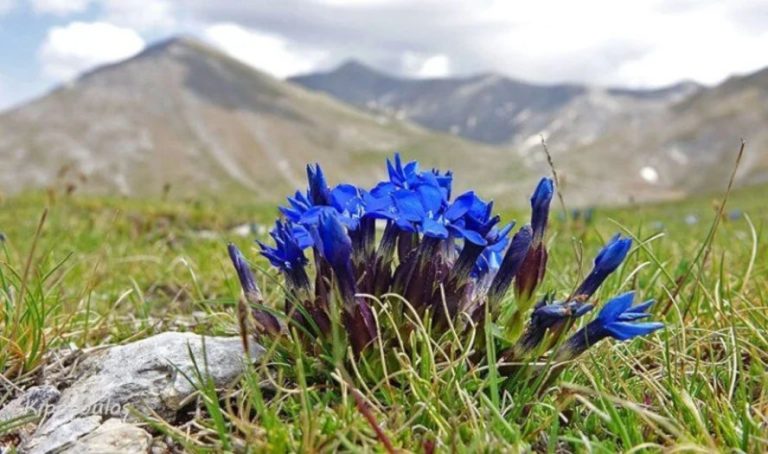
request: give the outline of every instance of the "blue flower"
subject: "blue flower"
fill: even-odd
[[[303,268],[308,262],[302,250],[307,247],[306,243],[309,239],[306,230],[300,226],[296,226],[289,222],[284,222],[277,220],[270,234],[275,243],[274,248],[258,241],[262,255],[266,257],[272,265],[287,273]]]
[[[466,228],[464,217],[471,207],[476,197],[472,192],[465,193],[449,205],[438,187],[430,185],[421,185],[415,191],[399,190],[393,194],[394,204],[397,211],[396,224],[404,230],[423,233],[427,237],[446,239],[451,234],[475,244],[483,246],[487,245],[487,241],[479,232]]]
[[[574,294],[576,297],[590,297],[599,287],[602,283],[625,259],[632,245],[632,240],[629,238],[622,238],[618,233],[604,246],[595,259],[593,268]]]
[[[516,223],[512,222],[501,228],[494,226],[486,236],[487,245],[475,262],[472,272],[473,277],[479,280],[489,275],[493,277],[500,267],[506,250],[510,241],[509,234]]]
[[[335,268],[348,264],[352,254],[352,245],[351,240],[338,216],[331,212],[325,212],[320,214],[317,227],[313,232],[315,239],[315,246],[322,257],[326,259],[331,266]]]
[[[228,252],[231,260],[235,268],[242,287],[246,296],[251,295],[258,295],[257,299],[261,299],[259,290],[246,260],[238,248],[234,244],[230,243],[228,245]]]
[[[534,237],[534,243],[537,244],[542,240],[547,225],[551,200],[554,194],[554,182],[549,178],[542,178],[538,184],[531,198],[531,206],[532,210],[531,219],[531,225],[533,229]]]
[[[230,258],[236,270],[246,301],[252,304],[263,304],[263,300],[262,295],[255,281],[254,277],[246,260],[240,251],[234,244],[230,243],[228,247]],[[277,318],[273,315],[257,308],[252,308],[252,313],[256,322],[259,332],[273,334],[278,334],[281,330],[280,324]]]
[[[313,208],[320,207],[331,206],[332,200],[332,195],[325,178],[323,171],[319,164],[307,166],[308,188],[305,194],[298,191],[292,197],[288,197],[289,207],[279,207],[280,210],[286,218],[295,223],[304,223],[308,222],[304,218]]]
[[[345,302],[351,303],[355,292],[355,280],[353,274],[351,257],[353,252],[352,241],[338,215],[333,212],[325,212],[320,215],[317,226],[312,231],[316,251],[332,268],[336,277]]]
[[[330,204],[331,194],[322,169],[319,164],[315,164],[315,166],[307,165],[307,173],[309,185],[307,196],[313,205],[326,205]]]
[[[532,243],[532,230],[530,226],[524,226],[514,235],[509,245],[499,266],[498,271],[494,277],[488,292],[489,302],[492,308],[502,299],[507,292],[514,278],[527,255]]]
[[[591,346],[606,338],[610,337],[620,341],[625,341],[638,336],[649,334],[664,327],[663,323],[657,322],[636,322],[650,316],[648,310],[654,301],[648,301],[633,307],[634,292],[627,292],[609,301],[600,312],[597,318],[576,333],[563,345],[562,349],[558,354],[558,359],[573,359]]]
[[[413,161],[403,165],[399,153],[395,153],[394,159],[394,163],[387,158],[387,165],[389,180],[381,182],[370,191],[376,197],[380,197],[390,195],[398,189],[406,189],[415,190],[420,186],[426,184],[439,188],[446,200],[451,198],[452,172],[447,172],[443,174],[434,169],[428,172],[420,172],[418,162]]]
[[[289,207],[280,206],[279,209],[282,214],[290,221],[296,223],[300,222],[302,215],[314,206],[307,196],[299,191],[296,191],[293,197],[288,197]]]
[[[654,302],[651,300],[633,307],[632,303],[634,299],[634,292],[628,292],[609,301],[600,312],[596,320],[593,322],[596,326],[596,330],[599,334],[598,337],[610,337],[622,341],[628,340],[638,336],[649,334],[665,326],[658,322],[653,322],[631,323],[651,316],[647,312]]]

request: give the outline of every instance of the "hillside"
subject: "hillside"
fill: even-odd
[[[740,136],[748,140],[748,151],[739,173],[739,183],[763,182],[768,176],[768,134],[763,126],[768,118],[768,71],[732,78],[718,87],[704,88],[689,84],[648,91],[586,87],[571,85],[537,86],[494,75],[438,80],[411,80],[387,76],[353,61],[332,73],[284,82],[255,70],[206,45],[180,37],[151,47],[132,59],[96,69],[38,99],[0,115],[0,192],[7,194],[29,189],[59,186],[96,194],[157,195],[168,189],[173,196],[234,193],[272,203],[303,184],[305,163],[321,161],[332,179],[368,184],[383,176],[381,163],[396,150],[426,166],[459,170],[458,189],[472,187],[504,204],[523,205],[536,179],[550,172],[540,142],[540,134],[546,136],[569,205],[610,204],[678,198],[724,188]],[[443,130],[454,120],[473,127]],[[415,112],[436,120],[437,124],[426,124]],[[347,104],[329,95],[349,98]]]
[[[513,148],[526,167],[542,172],[546,170],[539,137],[544,136],[562,174],[566,189],[575,201],[623,201],[674,198],[718,190],[724,186],[732,168],[740,138],[747,139],[748,149],[737,176],[739,185],[768,180],[768,134],[764,126],[768,117],[768,69],[750,75],[734,77],[715,87],[703,87],[689,81],[653,90],[639,90],[578,85],[536,85],[493,74],[443,79],[410,79],[390,76],[353,60],[332,71],[296,77],[293,81],[314,90],[322,91],[357,106],[389,117],[410,120],[427,127],[477,141]]]
[[[517,164],[500,158],[505,152],[426,130],[398,120],[375,117],[318,94],[260,73],[209,47],[189,39],[176,39],[159,44],[124,62],[99,68],[35,101],[0,115],[0,189],[7,193],[64,182],[87,192],[138,195],[159,194],[167,184],[175,195],[242,190],[266,200],[276,200],[294,188],[304,186],[304,165],[312,161],[322,162],[331,177],[363,182],[379,177],[385,157],[398,150],[429,165],[447,167],[469,161],[459,185],[482,184],[498,195],[515,187],[519,178],[487,179],[489,168],[496,176],[524,174]]]
[[[497,74],[483,74],[467,77],[435,79],[408,79],[385,74],[356,61],[348,61],[332,71],[293,77],[292,81],[313,90],[325,92],[348,103],[377,112],[384,112],[398,118],[410,120],[429,128],[454,134],[469,139],[490,144],[529,147],[531,143],[538,144],[538,135],[544,132],[554,143],[584,141],[599,135],[614,122],[650,115],[672,102],[684,98],[701,88],[694,83],[683,83],[661,89],[649,90],[612,89],[572,84],[541,85],[520,81]]]

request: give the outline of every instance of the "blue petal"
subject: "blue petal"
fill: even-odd
[[[445,211],[445,218],[451,221],[458,219],[466,214],[470,209],[477,198],[474,192],[470,191],[470,192],[465,193],[456,198],[449,208]]]
[[[546,206],[548,208],[554,193],[554,184],[552,179],[548,178],[542,178],[538,184],[531,198],[531,203],[534,210],[543,208]]]
[[[391,182],[380,182],[372,189],[371,189],[370,193],[377,198],[388,197],[395,192],[399,188]]]
[[[358,198],[360,194],[360,190],[356,186],[349,184],[339,184],[330,192],[335,206],[342,208],[347,208],[349,204]]]
[[[331,212],[324,212],[320,216],[316,231],[317,235],[315,243],[321,255],[334,267],[341,266],[346,266],[349,262],[352,251],[352,247],[351,240],[338,216]]]
[[[425,235],[431,237],[444,239],[448,237],[448,231],[445,226],[429,218],[425,218],[422,222],[422,230]]]
[[[621,238],[619,234],[616,234],[611,240],[599,253],[594,262],[595,268],[607,273],[609,273],[616,269],[623,261],[625,259],[632,244],[632,240],[629,238]]]
[[[440,190],[437,186],[426,185],[422,185],[418,187],[417,191],[421,199],[422,206],[423,206],[427,213],[431,212],[433,216],[437,216],[441,210],[444,201],[442,192]]]
[[[634,298],[634,292],[630,291],[612,299],[603,307],[598,316],[598,320],[604,325],[608,324],[618,319],[619,316],[631,306]]]
[[[305,227],[298,225],[294,225],[292,229],[292,233],[295,239],[297,244],[301,249],[305,249],[313,245],[313,240],[311,235],[309,231]]]
[[[403,190],[398,190],[393,195],[393,199],[396,207],[401,218],[413,222],[421,221],[426,216],[426,212],[419,197],[411,191]]]
[[[653,300],[649,300],[637,305],[636,305],[632,307],[625,312],[629,313],[644,313],[653,305],[655,301]]]
[[[648,334],[664,327],[662,323],[657,322],[641,323],[614,322],[604,327],[605,330],[609,332],[611,336],[618,340],[623,341],[639,336]]]
[[[448,227],[453,231],[456,232],[459,237],[463,238],[468,241],[479,246],[483,246],[487,245],[487,242],[483,236],[473,230],[465,229],[461,227],[451,223]]]

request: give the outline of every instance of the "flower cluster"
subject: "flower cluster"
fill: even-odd
[[[554,353],[559,360],[572,359],[607,336],[623,341],[661,328],[661,323],[635,323],[648,315],[649,302],[633,307],[631,292],[608,302],[596,319],[561,343],[574,321],[594,308],[590,300],[605,279],[620,266],[631,248],[631,240],[617,236],[610,241],[597,256],[592,270],[574,292],[561,302],[546,297],[535,304],[534,296],[545,275],[548,257],[545,238],[554,186],[552,179],[542,178],[531,198],[531,223],[514,231],[514,224],[503,224],[493,210],[493,204],[470,191],[453,197],[453,173],[419,169],[418,162],[403,163],[397,154],[387,162],[388,178],[367,190],[347,183],[330,187],[319,165],[307,167],[308,189],[290,196],[271,232],[271,244],[259,243],[262,255],[283,274],[286,292],[284,316],[263,310],[260,293],[243,256],[230,244],[230,254],[248,302],[257,306],[253,313],[259,335],[279,336],[294,326],[305,340],[327,339],[336,326],[345,334],[355,356],[363,354],[381,334],[371,301],[395,294],[419,315],[436,336],[452,328],[461,333],[489,322],[501,325],[506,334],[498,336],[504,358],[519,360],[537,356],[559,345]],[[513,312],[499,310],[503,304],[509,301]],[[476,336],[479,350],[484,336]]]

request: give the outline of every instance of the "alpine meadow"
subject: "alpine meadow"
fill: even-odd
[[[237,2],[0,0],[0,178],[0,454],[97,453],[654,453],[768,453],[768,62],[764,58],[768,9],[759,2],[578,2],[335,0]]]

